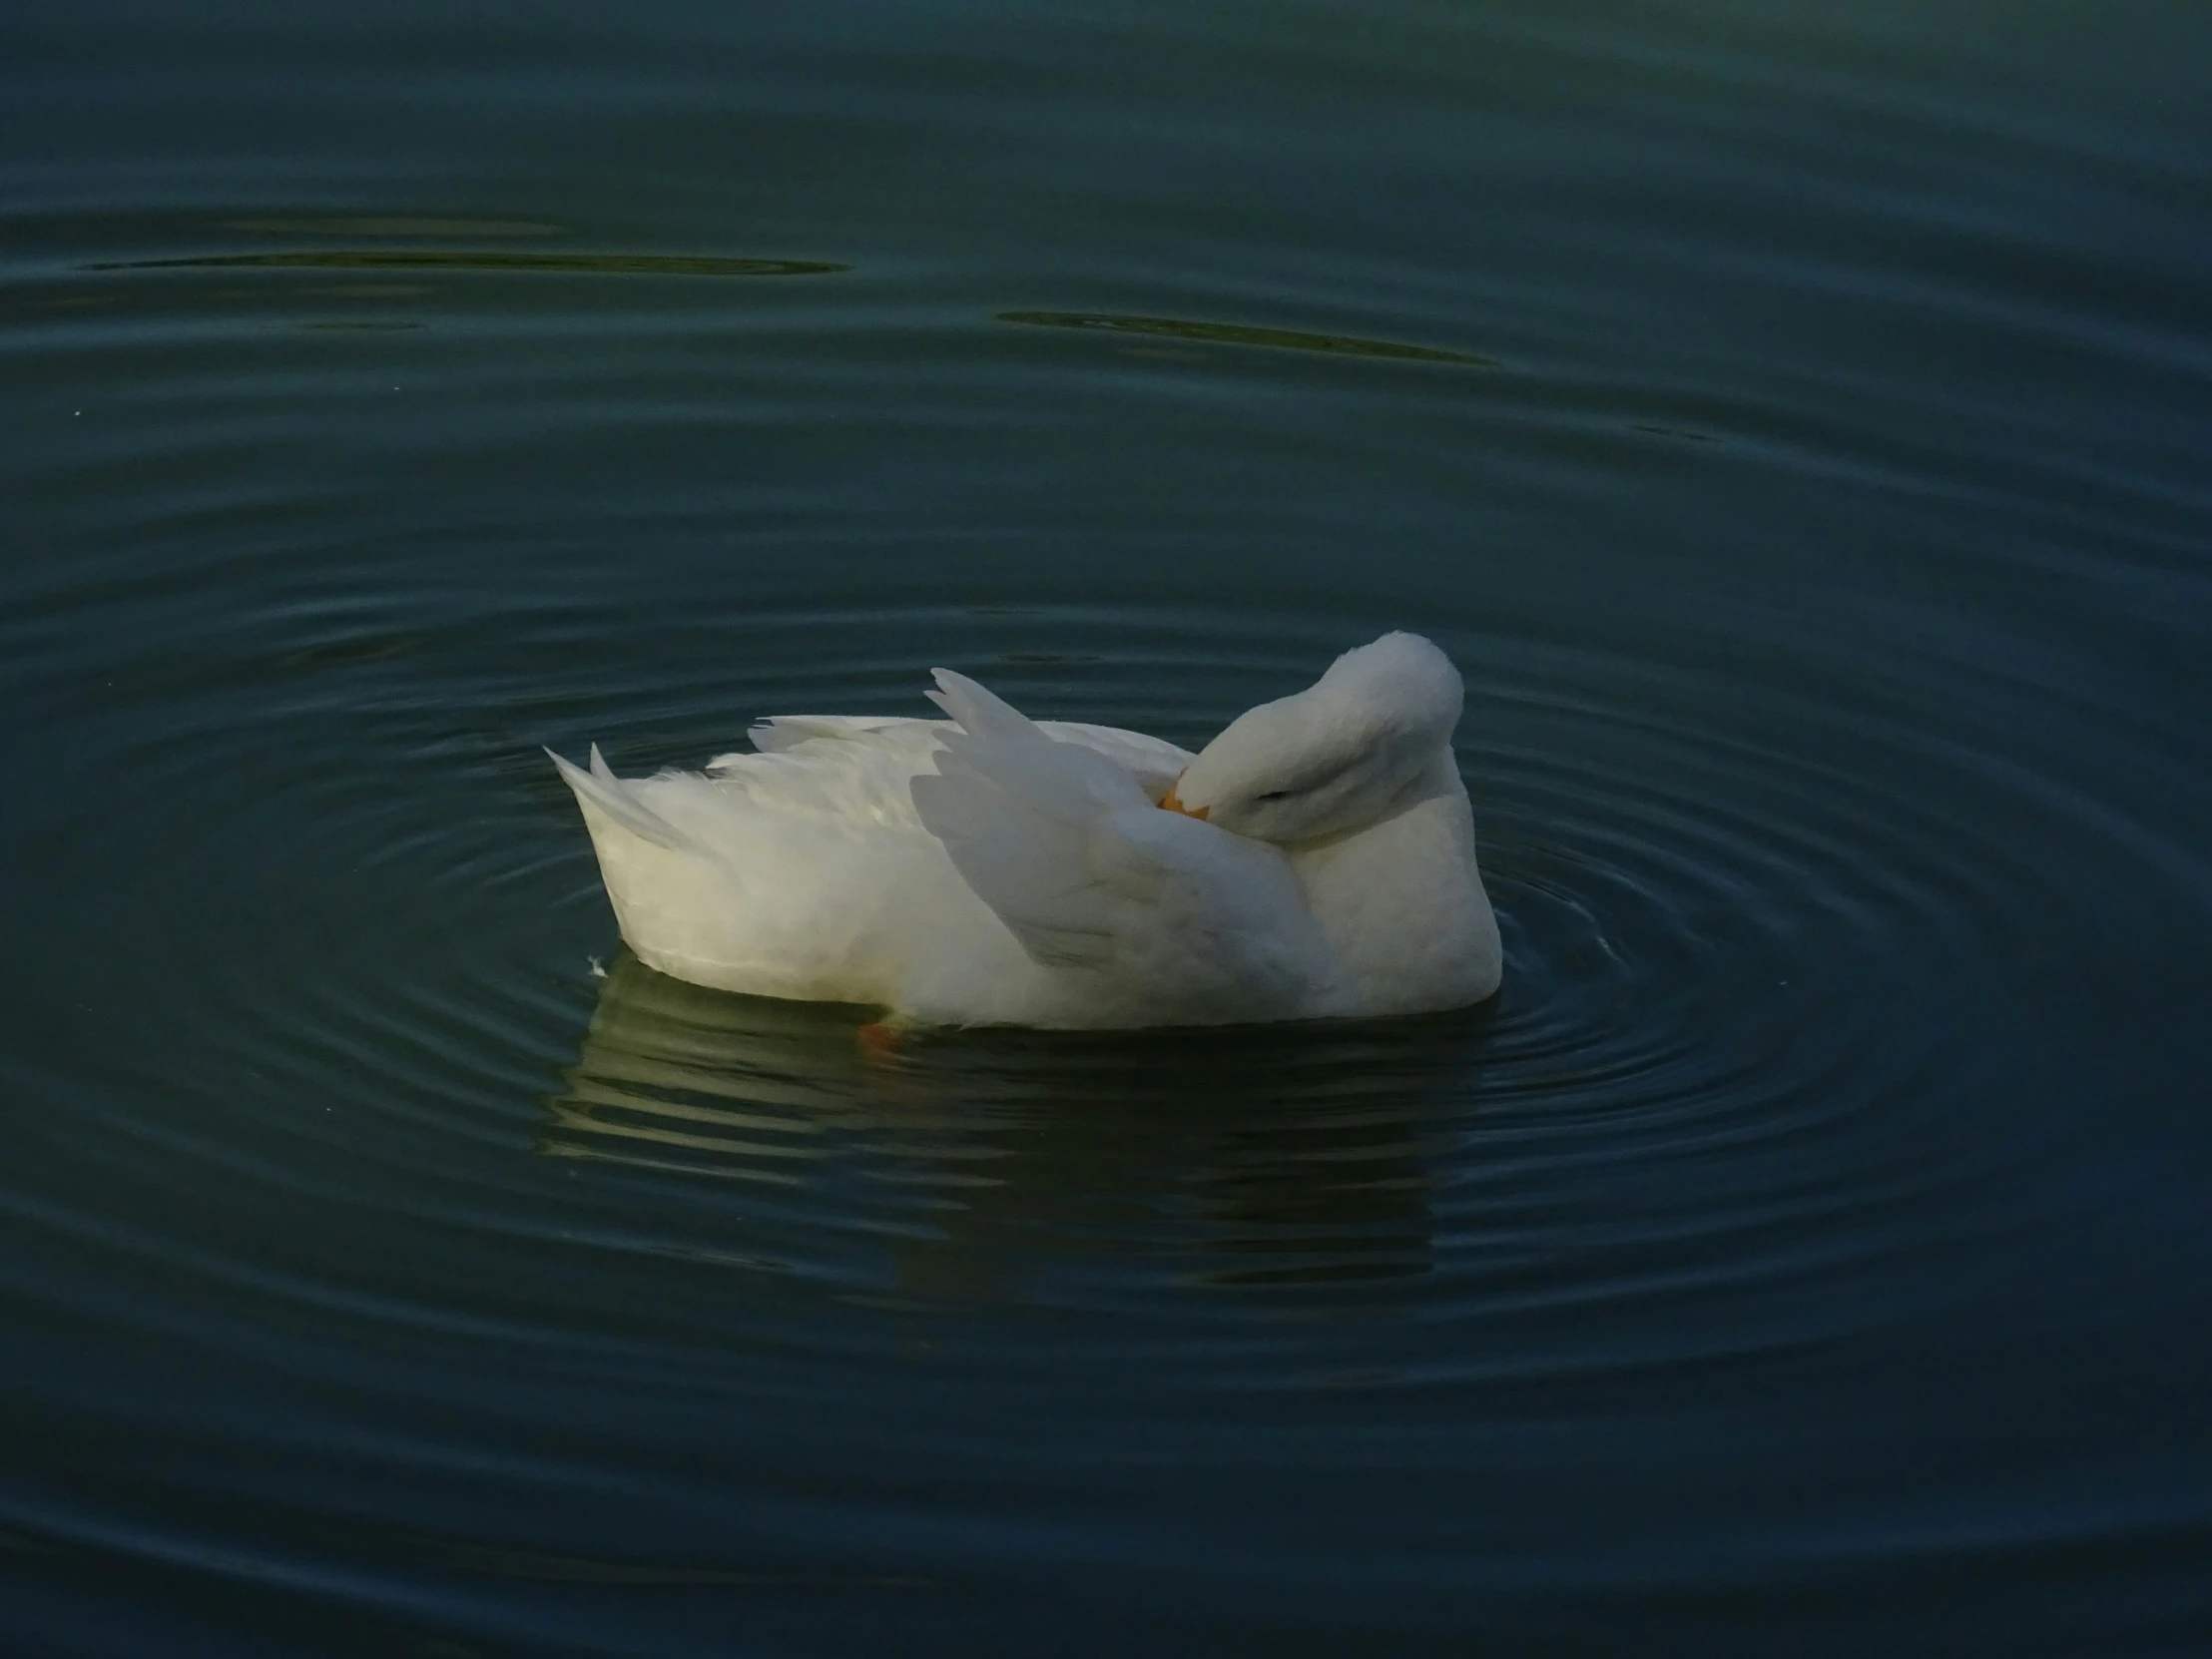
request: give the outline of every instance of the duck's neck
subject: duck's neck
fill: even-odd
[[[1372,835],[1402,815],[1431,801],[1454,800],[1464,804],[1468,798],[1450,749],[1441,747],[1420,770],[1414,773],[1387,798],[1366,822],[1358,826],[1305,841],[1285,843],[1285,851],[1296,859],[1305,855],[1326,852]]]
[[[1360,830],[1287,849],[1318,924],[1339,956],[1359,1004],[1346,1011],[1358,1014],[1409,1013],[1463,1005],[1486,997],[1499,981],[1498,930],[1476,862],[1471,808],[1453,758],[1446,748],[1401,794],[1387,815]]]

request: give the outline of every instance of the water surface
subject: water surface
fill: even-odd
[[[1159,1652],[2182,1656],[2212,1647],[2212,488],[2209,23],[2183,6],[1719,3],[646,6],[155,7],[117,2],[0,22],[0,678],[10,709],[0,1115],[0,1634],[25,1653],[470,1656]],[[768,712],[916,712],[930,666],[970,672],[1034,715],[1125,724],[1190,744],[1393,626],[1434,636],[1469,677],[1460,747],[1509,959],[1492,1007],[1411,1023],[1133,1037],[948,1034],[869,1063],[851,1010],[727,998],[662,979],[621,954],[575,809],[539,751],[600,743],[622,771],[703,762]]]

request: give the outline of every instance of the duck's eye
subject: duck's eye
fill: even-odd
[[[1296,792],[1286,789],[1261,794],[1254,799],[1258,802],[1275,802],[1290,798]]]

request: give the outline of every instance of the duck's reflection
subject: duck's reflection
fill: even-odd
[[[1430,1264],[1432,1167],[1453,1123],[1462,1122],[1483,1014],[1397,1022],[1078,1036],[1004,1031],[911,1037],[889,1059],[869,1055],[854,1038],[866,1011],[726,995],[664,977],[626,955],[614,965],[566,1088],[550,1100],[544,1152],[790,1188],[779,1215],[884,1240],[896,1264],[896,1296],[1003,1296],[1033,1272],[1143,1257],[1165,1271],[1216,1283],[1291,1284],[1422,1274]]]

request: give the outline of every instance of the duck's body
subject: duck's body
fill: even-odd
[[[1457,712],[1457,677],[1428,642],[1398,634],[1349,655],[1309,693],[1252,712],[1198,757],[1160,740],[1102,727],[1030,722],[973,683],[940,671],[938,700],[952,721],[789,716],[753,728],[757,754],[721,756],[703,773],[618,781],[594,752],[591,772],[558,762],[582,807],[624,938],[646,963],[691,982],[756,994],[883,1005],[904,1022],[1077,1028],[1204,1024],[1421,1012],[1465,1005],[1491,994],[1499,979],[1498,931],[1476,865],[1471,810],[1447,743]],[[1231,740],[1249,723],[1375,675],[1398,660],[1451,677],[1448,719],[1432,682],[1423,733],[1361,729],[1362,700],[1353,698],[1317,746]],[[1236,792],[1255,760],[1322,777],[1317,789]],[[1393,761],[1348,797],[1330,758],[1381,747]],[[1330,791],[1318,817],[1277,825],[1282,801]],[[1215,774],[1229,786],[1218,801],[1204,795]]]

